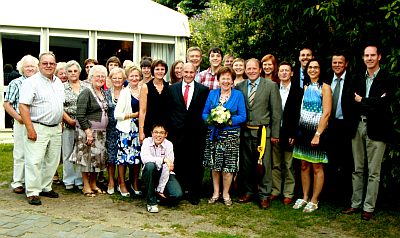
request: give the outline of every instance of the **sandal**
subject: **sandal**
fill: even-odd
[[[107,193],[99,188],[92,188],[93,193],[96,194],[105,194]]]
[[[232,201],[230,197],[228,198],[224,198],[223,201],[226,206],[231,206],[232,205]]]
[[[212,197],[208,200],[208,204],[212,204],[216,203],[219,199],[219,197]]]
[[[88,191],[82,190],[83,195],[86,197],[95,197],[96,196],[94,192],[92,191]]]
[[[299,209],[304,206],[307,205],[307,201],[306,201],[302,199],[297,199],[293,207],[293,209]]]
[[[310,213],[318,209],[318,202],[316,203],[309,202],[305,207],[303,210],[303,212],[308,213]]]
[[[52,178],[54,184],[58,184],[57,185],[61,184],[61,179],[60,181],[59,176],[53,176],[53,180]]]

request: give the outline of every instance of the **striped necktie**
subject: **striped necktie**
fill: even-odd
[[[336,116],[337,107],[340,93],[341,86],[340,84],[341,78],[337,78],[336,81],[336,85],[333,94],[332,113],[331,111],[331,114],[332,118],[335,118]]]
[[[249,83],[251,84],[251,86],[250,93],[248,98],[249,106],[252,106],[254,102],[254,99],[256,91],[256,83],[254,82]]]

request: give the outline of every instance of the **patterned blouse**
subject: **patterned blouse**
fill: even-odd
[[[64,103],[64,110],[71,118],[76,119],[77,101],[77,99],[79,95],[87,86],[87,84],[86,84],[81,81],[79,83],[80,85],[79,94],[76,94],[73,90],[69,82],[65,82],[64,85],[65,100]],[[65,123],[65,126],[68,127],[68,124]]]

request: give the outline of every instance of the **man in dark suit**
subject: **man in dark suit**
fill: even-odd
[[[299,63],[300,63],[299,67],[295,67],[293,71],[292,84],[297,86],[296,87],[304,88],[304,85],[307,85],[310,81],[308,74],[304,71],[307,64],[310,60],[314,58],[313,53],[311,49],[307,47],[305,47],[300,50],[299,55]]]
[[[279,142],[272,144],[272,187],[271,200],[277,199],[280,194],[284,195],[283,203],[286,205],[291,204],[294,195],[295,181],[292,152],[293,152],[294,139],[295,139],[300,116],[300,111],[303,93],[303,91],[299,86],[291,84],[291,78],[293,74],[292,65],[284,61],[279,65],[278,72],[278,76],[280,80],[280,84],[279,91],[282,102],[282,107],[283,111],[280,132]]]
[[[328,151],[329,163],[326,168],[327,172],[327,182],[326,191],[328,191],[326,195],[334,201],[343,202],[344,198],[347,200],[351,193],[351,174],[353,170],[353,160],[351,148],[351,136],[348,129],[350,125],[349,118],[350,110],[349,106],[354,100],[354,95],[350,90],[350,86],[352,82],[352,76],[347,70],[348,61],[344,53],[335,53],[332,57],[332,66],[333,76],[327,82],[331,87],[333,94],[333,101],[332,112],[329,120],[328,133]]]
[[[387,143],[391,138],[393,131],[392,117],[390,106],[397,88],[396,82],[385,70],[380,68],[381,53],[376,45],[368,45],[364,50],[363,60],[368,69],[362,73],[359,78],[355,79],[351,87],[354,97],[353,105],[351,109],[351,127],[349,127],[353,135],[352,142],[352,148],[354,160],[354,171],[352,177],[353,192],[351,200],[351,207],[342,211],[345,215],[363,211],[361,217],[364,220],[370,220],[373,216],[379,188],[381,165]],[[366,187],[365,197],[363,200],[364,189]],[[368,170],[368,175],[364,172]]]
[[[262,209],[267,209],[270,205],[270,198],[272,183],[271,156],[271,142],[276,144],[279,140],[279,133],[282,111],[281,101],[277,84],[275,82],[259,77],[262,69],[259,59],[251,58],[246,63],[246,74],[249,78],[238,84],[237,87],[244,95],[246,100],[247,124],[242,128],[240,158],[239,183],[241,183],[242,191],[244,194],[238,201],[244,203],[248,202],[256,195],[258,194],[259,204]],[[265,142],[264,151],[261,159],[263,165],[261,177],[257,179],[257,166],[260,154],[257,149],[260,144],[260,140]],[[266,134],[258,133],[266,128]]]
[[[191,204],[196,205],[199,203],[199,193],[201,189],[204,170],[202,165],[203,153],[205,145],[205,140],[206,128],[202,116],[203,109],[208,96],[209,90],[208,88],[194,81],[196,70],[192,63],[185,63],[183,67],[183,81],[170,86],[169,90],[170,96],[170,107],[169,134],[168,139],[174,144],[175,162],[175,169],[176,175],[182,187],[183,191],[188,192],[188,199]]]

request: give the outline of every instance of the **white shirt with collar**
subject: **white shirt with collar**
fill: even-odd
[[[346,71],[344,71],[344,73],[339,77],[343,80],[340,81],[340,90],[338,99],[336,112],[331,112],[334,113],[335,113],[335,118],[342,119],[343,119],[343,114],[341,106],[341,102],[343,87],[346,74]],[[332,92],[333,93],[335,89],[337,84],[337,80],[338,78],[336,74],[334,74],[333,79],[331,84],[331,88]]]
[[[282,83],[281,81],[280,86],[280,88],[279,88],[282,104],[282,109],[284,110],[290,90],[291,86],[291,82],[290,81],[288,85],[287,86],[286,88]]]
[[[194,91],[194,79],[192,82],[188,84],[189,86],[189,90],[187,102],[187,108],[185,109],[188,109],[190,105],[193,95]],[[184,96],[185,91],[187,83],[184,81],[182,81],[182,96]]]

